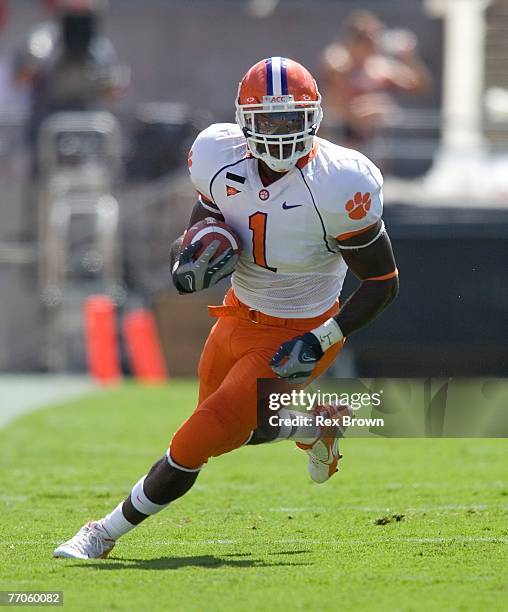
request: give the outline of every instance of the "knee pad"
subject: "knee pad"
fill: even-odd
[[[229,434],[218,417],[212,410],[200,409],[198,408],[183,424],[175,433],[170,445],[172,460],[181,466],[190,469],[199,469],[214,453],[215,447],[222,445]]]
[[[251,430],[237,421],[232,420],[223,421],[220,414],[213,410],[205,407],[197,409],[195,413],[183,424],[175,434],[170,445],[172,459],[179,465],[191,469],[198,469],[207,462],[209,458],[218,456],[240,447],[246,442],[251,434]]]

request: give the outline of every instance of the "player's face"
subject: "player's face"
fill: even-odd
[[[255,123],[255,131],[260,134],[270,136],[288,135],[303,132],[305,128],[305,112],[298,111],[292,112],[280,112],[256,114],[254,119]],[[293,144],[283,144],[283,158],[289,157],[292,153],[293,149]],[[279,155],[279,145],[267,145],[271,155],[275,156]],[[302,151],[304,146],[302,141],[296,144],[296,151]],[[259,144],[258,148],[264,152],[264,146]]]
[[[296,111],[297,112],[273,113],[264,113],[255,115],[255,131],[264,135],[287,135],[303,131],[305,122],[304,113]]]

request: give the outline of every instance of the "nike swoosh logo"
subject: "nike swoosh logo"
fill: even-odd
[[[186,276],[185,274],[185,279],[188,281],[189,285],[189,289],[192,290],[193,290],[193,279],[192,275],[188,274]]]
[[[294,208],[304,206],[302,205],[287,205],[287,204],[285,201],[282,205],[282,207],[284,210],[288,210]]]
[[[315,361],[315,357],[306,354],[302,354],[301,357],[302,361],[306,362],[310,362]]]

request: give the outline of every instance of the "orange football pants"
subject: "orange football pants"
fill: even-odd
[[[175,433],[170,446],[172,459],[178,464],[188,468],[198,468],[211,457],[226,453],[244,445],[257,425],[257,378],[278,378],[269,365],[273,356],[282,343],[313,329],[338,312],[338,303],[318,317],[302,319],[283,319],[265,315],[242,304],[230,289],[223,306],[209,306],[210,315],[218,317],[206,341],[199,365],[199,396],[197,408]],[[343,343],[338,343],[325,352],[315,369],[309,383],[328,368],[341,350]]]

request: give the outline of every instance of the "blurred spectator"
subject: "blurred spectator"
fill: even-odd
[[[321,83],[325,108],[325,118],[330,127],[342,127],[344,141],[347,146],[359,147],[376,133],[388,116],[398,108],[394,95],[397,91],[419,94],[425,93],[429,89],[431,82],[430,72],[418,55],[416,36],[409,30],[387,30],[382,22],[371,12],[363,11],[352,13],[345,22],[342,37],[323,51]]]
[[[44,119],[54,112],[70,110],[88,110],[100,108],[116,98],[125,90],[128,79],[128,70],[120,65],[111,41],[100,33],[102,13],[105,5],[104,0],[47,0],[44,4],[49,9],[51,18],[38,24],[29,35],[25,47],[19,54],[16,63],[15,76],[17,83],[27,85],[31,92],[31,104],[29,126],[29,139],[31,144],[35,145],[39,128]]]

